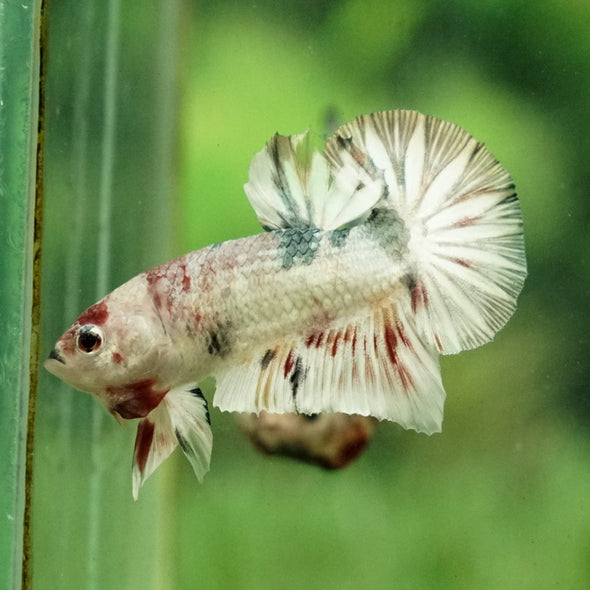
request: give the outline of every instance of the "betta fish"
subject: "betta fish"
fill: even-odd
[[[139,419],[133,459],[132,487],[135,500],[143,483],[178,445],[184,451],[200,481],[209,468],[212,443],[208,405],[198,386],[205,377],[215,377],[214,405],[223,411],[256,414],[353,414],[397,422],[403,427],[430,434],[441,431],[445,395],[437,357],[476,347],[490,341],[513,313],[526,273],[521,211],[511,177],[485,146],[458,126],[414,111],[399,110],[366,114],[338,128],[321,153],[313,149],[310,133],[293,136],[274,135],[252,161],[244,190],[265,232],[217,244],[184,255],[134,277],[82,313],[56,344],[44,366],[74,388],[94,394],[117,419]]]

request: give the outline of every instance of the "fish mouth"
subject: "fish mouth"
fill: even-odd
[[[65,365],[66,364],[64,359],[55,348],[51,350],[51,351],[48,358],[51,359],[55,360]]]

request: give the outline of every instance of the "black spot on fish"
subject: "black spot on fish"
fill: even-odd
[[[261,360],[260,365],[261,363],[261,369],[263,370],[267,369],[271,361],[275,358],[276,354],[276,350],[268,349],[265,353]]]
[[[175,429],[175,435],[178,442],[180,446],[185,454],[191,454],[191,450],[190,447],[185,439],[181,434],[178,429]]]
[[[378,222],[378,220],[384,217],[387,211],[381,208],[374,208],[369,216],[367,220],[367,223],[373,223]]]
[[[337,142],[340,148],[349,151],[351,151],[352,141],[352,137],[343,137],[342,135],[338,134],[336,137]]]
[[[295,365],[291,374],[289,380],[291,384],[291,390],[293,399],[296,399],[297,393],[301,384],[305,378],[306,374],[306,371],[304,367],[302,357],[298,356],[295,361]]]
[[[231,345],[228,338],[228,330],[218,327],[218,331],[210,331],[208,337],[207,349],[209,354],[222,357],[226,356],[231,351]]]
[[[190,393],[191,393],[202,400],[204,404],[205,410],[205,414],[206,420],[209,425],[211,425],[211,421],[210,414],[207,401],[202,393],[202,391],[198,387],[191,390],[190,389]]]
[[[209,335],[209,339],[208,350],[209,354],[219,354],[221,349],[220,342],[219,344],[218,334],[215,332],[211,332]]]
[[[402,285],[403,284],[408,288],[410,292],[416,287],[417,281],[415,274],[410,273],[405,275],[401,278]]]
[[[348,237],[351,228],[342,228],[344,229],[335,230],[328,232],[327,236],[331,245],[338,248],[342,247],[345,243]]]

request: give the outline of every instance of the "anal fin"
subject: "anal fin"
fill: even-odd
[[[441,430],[445,392],[442,385],[437,353],[434,346],[425,343],[410,320],[412,314],[404,311],[401,305],[392,304],[375,310],[366,317],[345,326],[337,326],[278,343],[261,350],[247,363],[227,369],[217,376],[217,389],[214,402],[221,410],[260,414],[259,412],[315,414],[325,412],[342,412],[348,414],[357,414],[395,421],[404,427],[431,434]]]

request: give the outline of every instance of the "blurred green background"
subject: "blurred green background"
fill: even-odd
[[[590,11],[586,2],[482,0],[425,1],[393,0],[212,2],[180,0],[129,3],[68,0],[48,3],[49,55],[47,76],[43,323],[43,355],[82,309],[128,278],[149,267],[204,245],[260,231],[242,190],[251,157],[273,133],[296,134],[309,127],[320,136],[357,115],[382,109],[410,108],[453,121],[484,142],[513,175],[523,208],[529,273],[516,315],[491,345],[441,360],[447,396],[443,433],[429,438],[388,423],[381,425],[366,455],[345,471],[333,473],[258,455],[238,432],[233,417],[213,411],[214,448],[211,471],[200,486],[179,452],[148,481],[137,503],[131,501],[130,471],[134,426],[119,427],[90,396],[75,392],[44,372],[38,399],[33,516],[34,588],[210,589],[409,588],[588,588],[590,583],[590,397],[588,391],[588,243],[590,124]]]

